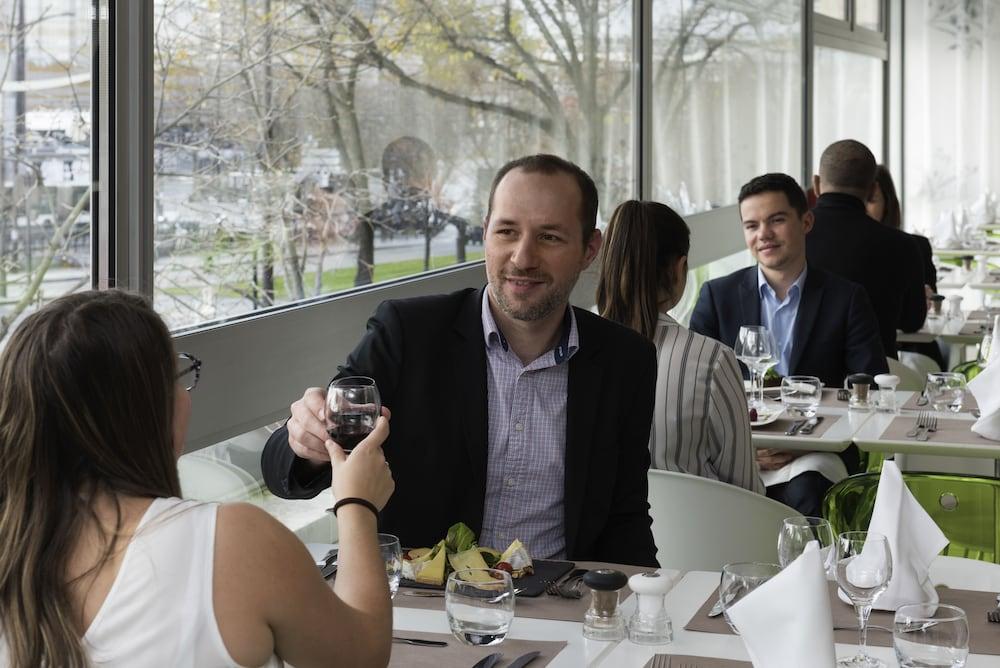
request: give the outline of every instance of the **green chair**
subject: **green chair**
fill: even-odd
[[[924,473],[902,473],[905,483],[916,499],[940,527],[950,542],[941,554],[996,563],[1000,563],[1000,533],[998,529],[998,504],[1000,500],[1000,481],[995,478]],[[834,485],[823,499],[823,516],[831,522],[835,533],[867,529],[872,513],[880,476],[878,473],[861,473],[847,478]]]

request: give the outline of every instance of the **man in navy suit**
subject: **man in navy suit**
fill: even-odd
[[[839,387],[848,373],[884,373],[889,371],[880,339],[878,323],[864,288],[806,263],[805,240],[814,222],[803,191],[793,178],[784,174],[764,174],[743,185],[738,198],[745,243],[758,264],[704,284],[690,321],[691,329],[734,347],[741,325],[765,325],[771,330],[779,349],[778,374],[818,376],[827,387]],[[758,450],[758,458],[768,495],[808,515],[819,516],[821,500],[827,489],[858,463],[853,446],[839,458],[827,454],[770,450]]]

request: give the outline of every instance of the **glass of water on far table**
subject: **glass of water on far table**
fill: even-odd
[[[381,534],[380,532],[377,536],[381,556],[385,564],[391,598],[394,598],[398,590],[402,566],[402,552],[399,540],[396,536],[389,534]]]
[[[445,605],[448,622],[453,635],[464,644],[482,646],[501,644],[506,636],[514,616],[515,597],[511,576],[506,571],[493,569],[466,569],[454,572],[448,577],[445,594]]]
[[[820,404],[822,388],[822,384],[819,378],[812,376],[787,376],[782,379],[781,386],[781,400],[786,409],[790,414],[809,419],[815,415]]]
[[[893,634],[896,657],[901,668],[918,668],[931,667],[960,668],[965,666],[969,650],[969,630],[966,614],[962,609],[955,606],[943,604],[930,605],[924,604],[911,604],[899,607],[895,613]]]

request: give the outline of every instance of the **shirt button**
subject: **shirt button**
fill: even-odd
[[[523,429],[523,425],[521,422],[517,422],[515,425],[515,430],[518,431],[522,431]]]
[[[516,481],[514,477],[509,477],[506,479],[506,483],[508,487],[513,487],[516,485]]]

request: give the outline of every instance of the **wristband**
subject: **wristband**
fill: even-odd
[[[334,515],[336,515],[338,510],[343,506],[351,504],[357,504],[368,508],[376,517],[378,520],[379,512],[376,506],[371,502],[365,499],[357,497],[346,497],[337,501],[331,509]]]

